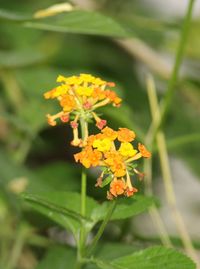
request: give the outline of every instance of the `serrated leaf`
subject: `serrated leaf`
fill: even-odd
[[[177,251],[173,249],[163,247],[155,246],[157,247],[153,247],[137,252],[134,253],[134,254],[122,257],[115,260],[111,263],[113,265],[118,267],[116,268],[127,269],[154,269],[158,268],[167,269],[195,269],[195,265],[193,261],[188,257],[182,253]]]
[[[91,198],[87,197],[86,202],[86,217],[81,216],[81,198],[79,193],[73,192],[45,192],[47,193],[31,194],[24,194],[23,197],[26,201],[28,201],[30,206],[35,210],[39,212],[65,228],[69,229],[76,235],[78,230],[81,226],[81,222],[84,220],[87,224],[88,229],[92,228],[95,222],[90,219],[91,213],[97,205],[95,201]]]
[[[115,210],[111,218],[111,220],[115,220],[124,219],[137,215],[145,211],[151,206],[153,205],[154,201],[155,200],[151,197],[147,197],[140,195],[135,195],[135,196],[127,198],[122,198],[117,201],[117,205]],[[104,202],[104,203],[95,208],[92,214],[92,218],[96,219],[97,220],[102,220],[104,219],[109,207],[110,203],[108,202]]]

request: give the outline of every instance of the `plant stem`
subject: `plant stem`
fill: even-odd
[[[167,230],[163,221],[157,208],[153,205],[149,210],[149,213],[153,222],[155,226],[158,231],[160,238],[163,244],[164,245],[168,247],[172,247],[172,243],[169,237]],[[144,165],[144,170],[146,175],[145,186],[145,190],[146,194],[151,196],[153,195],[152,182],[152,159],[148,159],[150,160],[145,160]],[[147,135],[146,136],[146,144],[151,151],[153,150],[153,140],[152,136],[154,128],[155,120],[153,117],[152,122],[153,123]],[[151,94],[152,88],[154,85],[150,76],[149,76],[147,80],[147,89],[149,97],[149,99],[151,98]]]
[[[118,200],[115,200],[110,202],[110,206],[109,208],[106,216],[99,228],[98,232],[97,233],[93,239],[91,244],[87,252],[87,256],[90,256],[95,248],[97,243],[98,243],[98,242],[104,231],[106,226],[110,219],[116,207],[117,201]]]
[[[171,209],[172,216],[174,220],[184,246],[187,253],[189,255],[195,260],[198,265],[198,269],[199,267],[199,261],[194,248],[183,219],[178,209],[176,199],[175,193],[173,187],[172,178],[167,150],[165,137],[164,133],[160,130],[157,134],[156,136],[156,140],[158,148],[158,151],[160,159],[161,167],[167,200],[169,205]],[[148,90],[149,100],[153,122],[154,123],[158,120],[160,120],[161,115],[160,113],[159,106],[156,93],[155,86],[153,79],[151,79],[151,87],[148,87]]]
[[[160,239],[164,246],[171,247],[172,247],[172,244],[168,234],[164,223],[157,208],[153,205],[149,210],[149,213],[154,224],[154,225],[158,231],[160,238]],[[145,188],[147,196],[148,195],[153,195],[152,188],[152,161],[150,160],[144,162],[144,169],[146,176],[146,182],[145,180],[146,186]]]
[[[84,216],[85,216],[86,212],[86,196],[87,182],[87,178],[85,170],[83,168],[82,172],[81,181],[81,215]]]
[[[83,221],[82,224],[80,231],[79,241],[77,244],[77,250],[78,248],[77,257],[77,269],[81,269],[82,267],[82,263],[81,261],[84,255],[85,247],[86,233],[84,223]],[[81,215],[84,216],[86,215],[86,200],[87,182],[87,178],[86,173],[84,168],[82,169],[81,182]],[[86,136],[88,132],[87,127],[88,129],[87,123],[82,116],[80,119],[81,133],[82,139],[84,142],[85,136]]]
[[[166,118],[166,116],[169,110],[172,99],[176,89],[176,85],[180,67],[182,62],[183,57],[187,39],[189,31],[192,15],[194,0],[189,0],[188,6],[183,25],[177,50],[176,55],[175,61],[171,77],[170,78],[166,92],[161,108],[161,116],[158,122],[157,120],[154,128],[153,141],[159,129],[164,123]]]
[[[6,267],[6,269],[11,269],[15,268],[17,263],[23,247],[28,231],[27,227],[22,224],[19,228],[18,233],[17,231],[16,239],[11,252],[10,257],[10,258]]]

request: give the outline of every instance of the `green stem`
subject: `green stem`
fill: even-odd
[[[6,267],[6,269],[11,269],[15,268],[17,263],[22,250],[23,246],[24,245],[28,230],[27,231],[27,227],[22,224],[19,228],[18,232],[17,233],[15,242],[10,255],[10,258]]]
[[[161,242],[162,242],[164,246],[171,247],[172,247],[172,243],[167,232],[166,226],[165,225],[162,219],[158,210],[155,205],[154,205],[150,207],[149,212],[150,215],[153,223],[155,226],[159,234]],[[145,186],[146,194],[151,196],[153,195],[152,186],[152,160],[147,160],[149,161],[145,161],[144,165],[144,169],[146,176]]]
[[[79,241],[77,244],[77,250],[78,248],[77,255],[77,263],[76,267],[77,269],[81,269],[82,267],[82,263],[81,261],[84,255],[85,248],[86,234],[84,222],[83,221],[80,231]],[[85,169],[82,170],[81,181],[81,215],[84,216],[86,215],[86,200],[87,182],[87,178],[86,174]],[[82,138],[83,141],[85,138],[85,136],[87,132],[87,124],[82,116],[80,119],[81,132]]]
[[[153,205],[149,210],[149,213],[155,226],[158,231],[161,240],[163,244],[164,245],[168,247],[172,247],[172,243],[167,232],[166,226],[165,225],[156,206]],[[153,195],[152,178],[152,159],[149,160],[144,162],[144,170],[146,175],[145,186],[145,190],[146,194],[151,196]],[[153,95],[155,91],[155,86],[153,82],[153,78],[150,76],[148,76],[147,81],[147,91],[149,99],[151,114],[152,114],[156,111],[152,111],[152,106],[155,107]],[[152,119],[152,125],[146,137],[146,143],[149,149],[152,151],[153,147],[153,140],[152,135],[154,130],[154,126],[156,122],[157,112],[154,117]]]
[[[118,200],[113,200],[115,201],[110,202],[110,206],[109,208],[106,216],[99,228],[98,232],[97,233],[93,239],[91,244],[87,252],[87,256],[90,256],[95,248],[98,242],[104,231],[106,226],[110,219],[116,207],[117,201]]]
[[[194,0],[190,0],[188,4],[188,6],[183,25],[177,50],[176,55],[175,61],[171,77],[170,78],[167,89],[161,109],[161,115],[160,120],[156,122],[156,125],[154,131],[153,137],[154,139],[159,128],[163,125],[170,107],[171,102],[176,89],[176,85],[180,67],[182,62],[183,57],[187,39],[189,31],[192,15]]]
[[[85,170],[83,168],[82,172],[81,181],[81,215],[84,216],[85,216],[86,212],[86,196],[87,182],[87,178]]]

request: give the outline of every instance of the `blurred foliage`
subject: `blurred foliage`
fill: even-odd
[[[96,2],[96,11],[87,11],[77,7],[72,11],[45,18],[33,18],[33,13],[56,3],[54,0],[36,1],[0,1],[0,23],[0,150],[0,269],[37,269],[74,268],[75,251],[71,246],[71,239],[66,236],[65,246],[52,244],[48,229],[59,224],[67,229],[79,227],[80,210],[75,207],[80,205],[80,197],[73,193],[80,191],[80,169],[73,162],[73,155],[75,151],[70,145],[71,136],[70,129],[60,125],[53,129],[46,124],[45,113],[58,110],[57,105],[43,100],[43,93],[56,85],[55,80],[58,74],[69,75],[83,73],[90,73],[117,83],[118,94],[123,98],[123,106],[118,110],[107,108],[102,110],[112,127],[128,127],[136,131],[139,140],[144,140],[151,120],[144,76],[151,66],[146,66],[140,62],[141,57],[139,49],[134,57],[116,42],[117,38],[138,38],[144,41],[149,48],[154,49],[159,57],[164,54],[173,57],[177,44],[177,36],[182,21],[163,21],[144,7],[140,1],[104,0]],[[182,159],[185,163],[198,177],[200,176],[199,157],[200,148],[199,99],[200,95],[199,91],[200,81],[198,73],[200,63],[199,58],[200,29],[198,20],[193,20],[187,47],[183,73],[164,129],[170,154]],[[160,256],[164,250],[158,248],[145,250],[139,255],[136,251],[145,247],[145,242],[141,241],[139,246],[124,244],[125,238],[117,243],[99,245],[97,249],[97,258],[104,260],[105,264],[97,261],[91,268],[111,268],[107,261],[122,268],[134,268],[119,256],[132,255],[131,262],[144,260],[147,255]],[[113,220],[130,217],[147,209],[151,203],[151,199],[138,196],[135,204],[128,200],[127,205],[121,202],[121,209],[113,215]],[[20,199],[20,193],[24,191],[34,193],[46,193],[51,205],[46,205],[40,200],[29,205]],[[161,255],[159,268],[177,268],[179,261],[183,269],[194,268],[193,264],[185,257],[169,251],[172,267],[163,267]],[[106,213],[107,201],[100,205],[92,198],[88,198],[92,205],[89,211],[96,211],[97,219],[89,220],[89,231],[104,217],[100,214]],[[102,200],[104,196],[94,188],[96,173],[91,171],[89,183],[91,196]],[[167,84],[166,79],[154,74],[158,87],[158,96],[162,97]],[[78,222],[62,215],[55,206],[56,202],[64,208],[64,214],[70,215],[70,210],[76,211]],[[154,160],[156,161],[154,175],[158,175],[157,152],[155,147]],[[30,211],[36,207],[41,214]],[[151,268],[141,264],[136,268]],[[125,225],[121,225],[123,233],[126,229]]]

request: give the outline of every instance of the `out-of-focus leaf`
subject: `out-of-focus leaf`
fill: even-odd
[[[5,20],[17,22],[22,22],[27,20],[31,18],[30,16],[25,15],[21,13],[13,12],[7,10],[1,9],[0,10],[0,20]]]
[[[0,19],[5,20],[16,21],[21,22],[23,26],[44,30],[59,32],[73,33],[78,34],[87,34],[108,36],[119,37],[127,37],[131,35],[125,30],[124,30],[122,26],[109,17],[96,12],[92,12],[81,10],[77,10],[54,16],[43,18],[38,19],[34,19],[29,17],[24,23],[26,16],[20,16],[9,11],[0,10]]]
[[[23,198],[27,201],[32,208],[37,211],[64,227],[70,229],[75,236],[77,231],[80,227],[80,221],[87,220],[88,224],[88,229],[91,229],[95,222],[91,220],[91,213],[97,205],[95,201],[91,198],[87,197],[86,202],[86,216],[85,218],[81,216],[81,197],[79,193],[71,192],[47,192],[49,193],[31,194],[24,194]]]
[[[200,112],[198,102],[200,96],[199,92],[199,88],[190,83],[189,85],[188,83],[180,89],[179,94],[175,97],[174,104],[177,104],[171,107],[171,111],[166,125],[165,131],[169,140],[195,133],[197,134],[200,133],[200,124],[197,124],[197,120]],[[169,148],[171,154],[176,154],[177,158],[183,159],[188,166],[199,176],[200,175],[199,156],[200,148],[200,144],[197,140],[193,142],[185,140],[187,141],[184,145],[180,143],[180,147]],[[178,143],[178,139],[176,142]]]
[[[111,220],[125,219],[141,213],[145,211],[151,206],[153,205],[154,201],[155,200],[151,197],[147,197],[140,195],[135,195],[135,196],[128,198],[130,199],[124,198],[120,199],[117,201],[117,205],[115,210],[112,216],[111,215]],[[96,208],[94,210],[92,214],[92,218],[99,220],[103,220],[104,219],[109,207],[109,202],[105,202],[101,205],[100,205]]]
[[[65,14],[55,15],[57,16],[42,19],[38,19],[34,21],[27,22],[24,24],[25,26],[44,30],[62,32],[82,34],[88,34],[99,35],[119,37],[125,37],[130,36],[128,32],[124,30],[122,26],[121,26],[111,18],[96,12],[91,12],[80,10],[69,12]]]
[[[79,169],[71,164],[64,162],[54,162],[56,163],[52,163],[45,165],[44,165],[34,170],[35,177],[36,177],[40,178],[40,182],[51,186],[52,190],[57,191],[70,191],[79,190],[80,188],[80,183],[79,181],[80,173]]]
[[[31,49],[33,50],[14,51],[0,51],[0,67],[3,68],[15,68],[22,67],[39,63],[45,60],[46,58],[45,54],[44,53]]]
[[[75,267],[76,255],[75,251],[72,249],[68,247],[58,246],[54,246],[48,250],[45,256],[37,266],[35,269],[64,269],[68,268],[71,269]]]
[[[131,255],[122,257],[113,261],[111,264],[115,266],[117,267],[115,268],[128,269],[153,269],[157,268],[168,269],[195,269],[195,265],[193,261],[182,253],[177,251],[176,250],[158,246],[156,247],[152,247],[135,253]]]

